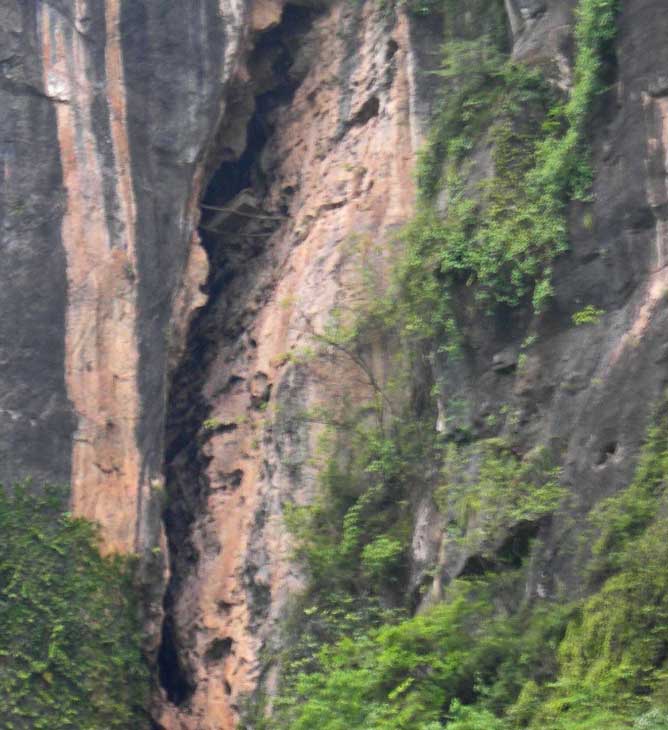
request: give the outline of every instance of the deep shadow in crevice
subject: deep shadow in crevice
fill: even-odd
[[[208,648],[205,655],[205,662],[210,663],[214,663],[219,662],[228,656],[232,653],[233,641],[231,638],[227,637],[222,639],[215,639]]]
[[[618,451],[618,443],[614,441],[610,441],[606,443],[601,449],[596,460],[596,466],[601,466],[605,465],[608,461],[617,455]]]
[[[507,536],[493,554],[474,554],[467,559],[458,576],[459,578],[482,576],[487,573],[520,568],[530,552],[532,543],[538,535],[542,527],[549,518],[544,518],[533,521],[525,520],[513,526],[509,531]]]
[[[176,623],[178,619],[176,608],[185,582],[196,570],[200,556],[197,541],[193,539],[193,526],[206,509],[206,501],[210,488],[206,471],[211,458],[205,455],[203,445],[215,433],[230,430],[227,426],[204,428],[204,422],[211,417],[211,405],[202,393],[209,369],[223,342],[236,342],[243,334],[243,326],[231,310],[242,305],[227,294],[240,277],[250,277],[253,259],[263,252],[268,238],[281,221],[261,214],[262,201],[267,189],[266,171],[261,168],[261,153],[273,133],[271,112],[281,105],[288,104],[302,79],[292,71],[294,54],[299,50],[299,40],[310,28],[315,10],[287,5],[280,24],[257,38],[249,67],[263,69],[263,78],[251,80],[257,92],[247,124],[245,148],[237,160],[229,160],[229,148],[224,146],[225,128],[239,127],[245,120],[227,118],[221,131],[217,155],[228,155],[213,171],[203,198],[201,238],[209,259],[210,271],[205,288],[209,301],[195,316],[189,330],[183,356],[172,375],[167,408],[165,443],[165,471],[167,502],[163,517],[170,558],[170,577],[164,598],[164,620],[157,662],[157,677],[170,702],[178,706],[187,705],[197,687],[192,668],[184,665]],[[231,205],[246,190],[250,206],[257,206],[259,215],[239,214],[228,216],[219,228],[208,229],[208,224],[221,218],[219,209]],[[224,643],[212,647],[214,655],[220,651],[222,660],[231,647]],[[264,53],[271,61],[271,74],[266,74],[266,64],[260,63]],[[231,489],[240,484],[240,476],[231,474]],[[250,110],[242,105],[237,113],[246,115]]]
[[[365,102],[349,123],[349,126],[363,126],[369,122],[374,117],[378,116],[380,105],[378,97],[374,95]]]
[[[530,554],[532,542],[535,540],[539,533],[541,528],[549,518],[543,518],[535,521],[523,521],[514,526],[510,531],[507,537],[496,552],[496,558],[504,567],[508,567],[513,569],[517,569],[521,567],[523,562]]]
[[[167,695],[169,701],[176,705],[181,705],[191,697],[194,690],[194,686],[180,665],[177,652],[172,617],[168,615],[163,624],[162,637],[158,657],[159,680]]]
[[[204,205],[222,205],[231,200],[242,190],[253,187],[253,180],[252,173],[257,161],[257,157],[267,140],[267,131],[257,110],[248,122],[246,147],[239,160],[222,162],[212,176],[202,201]]]
[[[303,72],[294,69],[295,54],[299,47],[299,39],[308,32],[318,11],[302,6],[286,4],[280,24],[264,33],[257,39],[248,65],[251,70],[262,66],[261,59],[268,57],[271,61],[271,82],[264,78],[258,82],[262,85],[254,100],[254,111],[247,126],[246,148],[238,160],[221,162],[211,177],[202,201],[204,205],[222,205],[231,200],[242,190],[251,188],[258,192],[263,192],[264,184],[261,167],[258,163],[260,152],[273,132],[271,113],[278,107],[289,104],[302,79]]]

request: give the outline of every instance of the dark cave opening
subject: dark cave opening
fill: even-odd
[[[172,617],[168,614],[163,624],[161,642],[158,655],[158,665],[159,681],[166,693],[168,700],[175,705],[182,705],[191,697],[194,690],[194,686],[181,666],[179,661]]]
[[[259,113],[256,111],[251,118],[247,127],[247,140],[246,147],[238,160],[221,162],[211,178],[202,201],[203,206],[212,205],[212,206],[221,205],[231,200],[242,190],[253,187],[252,171],[257,162],[257,158],[267,139],[268,135]]]
[[[258,36],[249,63],[249,68],[261,68],[262,78],[252,80],[254,97],[251,105],[231,106],[231,114],[243,114],[246,132],[245,147],[237,159],[230,159],[229,148],[225,146],[225,129],[239,126],[239,119],[229,117],[223,121],[216,149],[210,154],[216,161],[210,168],[209,182],[202,197],[201,240],[209,258],[210,272],[204,289],[210,298],[191,323],[184,352],[172,375],[168,399],[165,435],[165,471],[167,503],[162,515],[169,549],[170,577],[163,601],[164,615],[161,640],[157,656],[157,678],[169,701],[176,706],[187,706],[196,689],[193,669],[185,663],[179,644],[186,639],[179,624],[178,601],[186,581],[196,570],[200,555],[193,534],[193,526],[206,509],[205,502],[209,489],[207,467],[210,461],[202,449],[206,441],[222,429],[204,429],[203,425],[212,409],[202,392],[209,369],[221,342],[236,341],[242,330],[226,316],[226,295],[232,283],[252,268],[252,260],[264,251],[267,239],[280,224],[278,217],[264,216],[261,208],[267,187],[266,172],[261,165],[261,155],[273,132],[272,111],[289,103],[302,78],[292,69],[301,38],[310,28],[317,11],[309,8],[286,5],[280,24]],[[231,647],[228,639],[213,644],[207,660],[224,659]],[[260,63],[265,57],[272,71],[267,76],[267,64]]]
[[[491,554],[483,554],[477,553],[469,556],[457,577],[474,577],[509,569],[514,570],[519,569],[530,553],[532,543],[537,537],[541,529],[547,522],[547,517],[535,521],[525,520],[509,528],[507,537]]]
[[[233,640],[228,637],[221,639],[215,639],[206,651],[205,657],[205,661],[209,663],[215,663],[220,661],[231,653],[233,645]]]
[[[610,460],[618,454],[618,445],[616,441],[607,441],[600,450],[595,463],[600,467],[605,465]]]
[[[246,147],[237,160],[222,160],[211,176],[202,200],[203,206],[224,204],[232,199],[244,189],[262,189],[264,185],[259,157],[266,142],[273,132],[270,116],[272,111],[280,106],[289,104],[302,79],[302,74],[293,68],[299,40],[310,28],[317,13],[316,9],[289,4],[284,8],[280,24],[260,35],[256,42],[249,63],[250,68],[258,66],[260,58],[269,57],[271,61],[271,80],[264,78],[259,82],[261,86],[254,98],[254,109],[246,128]]]

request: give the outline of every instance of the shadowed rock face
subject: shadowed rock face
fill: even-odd
[[[60,227],[65,205],[65,196],[56,129],[56,103],[44,94],[41,59],[35,52],[36,30],[35,8],[22,8],[23,3],[2,3],[0,10],[1,85],[0,124],[2,130],[0,142],[2,185],[0,196],[0,217],[2,221],[2,243],[0,300],[3,315],[0,319],[0,456],[3,480],[9,482],[31,475],[65,482],[70,478],[72,435],[76,424],[65,386],[65,356],[64,333],[67,290],[65,256]]]
[[[318,431],[299,416],[330,393],[332,376],[294,357],[349,294],[348,253],[353,237],[381,242],[412,215],[414,159],[434,100],[435,79],[424,72],[437,63],[440,30],[434,18],[411,18],[368,3],[337,2],[321,8],[226,0],[0,0],[0,308],[0,481],[30,477],[72,483],[72,510],[102,524],[105,550],[146,553],[160,545],[170,561],[146,561],[148,652],[156,661],[155,721],[168,730],[233,729],[243,697],[253,691],[260,677],[259,653],[272,642],[285,604],[302,579],[291,562],[281,504],[311,499],[316,476],[311,463]],[[660,0],[628,0],[620,17],[616,75],[601,102],[592,136],[597,177],[593,205],[571,210],[572,248],[556,265],[554,303],[548,315],[534,322],[526,311],[471,323],[465,361],[456,368],[435,360],[433,378],[456,384],[449,398],[467,401],[465,428],[484,437],[487,417],[505,406],[513,412],[514,439],[523,450],[544,442],[563,455],[564,481],[579,496],[580,510],[627,484],[652,406],[667,384],[668,201],[668,16]],[[572,1],[506,0],[515,58],[533,62],[553,61],[561,86],[570,84]],[[575,525],[541,525],[544,549],[537,557],[533,590],[548,592],[555,577],[577,588],[572,572]],[[427,502],[416,509],[415,570],[440,558],[443,580],[462,570],[462,556],[446,557],[436,516]],[[570,315],[590,303],[607,312],[595,327],[572,328]],[[520,368],[516,354],[528,332],[539,337]],[[169,495],[162,526],[160,493]]]
[[[291,314],[277,305],[272,293],[278,285],[323,315],[336,298],[337,279],[331,277],[337,245],[358,228],[400,224],[410,214],[412,149],[406,28],[372,9],[338,8],[322,13],[290,9],[277,36],[282,11],[281,3],[165,2],[77,1],[23,3],[4,0],[0,5],[2,24],[2,232],[3,238],[0,421],[3,481],[31,477],[72,483],[72,511],[101,523],[105,551],[146,552],[164,543],[160,519],[168,377],[174,367],[167,454],[170,494],[190,496],[195,505],[180,511],[178,498],[166,516],[175,575],[167,599],[168,614],[160,652],[165,698],[189,705],[180,711],[156,710],[166,724],[232,727],[240,694],[254,687],[260,631],[276,590],[286,591],[283,529],[275,523],[279,503],[272,497],[268,539],[258,521],[268,487],[262,462],[216,433],[209,447],[218,451],[215,478],[201,474],[197,435],[203,420],[181,414],[182,391],[207,413],[228,402],[210,394],[220,381],[244,384],[227,390],[241,413],[265,405],[278,381],[272,358],[289,348]],[[196,230],[204,182],[222,161],[211,195],[213,203],[227,203],[225,190],[239,188],[226,177],[246,148],[254,170],[266,166],[262,207],[291,217],[291,225],[260,232],[258,248],[243,243],[232,265],[219,236],[209,236],[209,255],[218,267],[207,283],[214,302],[190,329],[191,314],[204,304],[208,263]],[[178,481],[194,469],[220,497],[208,504],[193,486]],[[147,607],[150,652],[156,652],[161,612],[158,604]],[[206,520],[212,561],[198,545],[203,531],[193,520]],[[301,115],[320,130],[303,145]],[[281,552],[273,569],[264,546],[273,540]],[[253,329],[262,341],[257,353],[244,353]],[[184,664],[184,682],[170,676],[169,663]],[[236,352],[238,375],[227,366],[209,371]],[[259,166],[255,146],[266,145],[267,160]],[[166,567],[150,563],[157,586]],[[356,201],[357,218],[345,214],[346,201]],[[389,148],[377,131],[390,133],[396,146]],[[328,263],[312,259],[324,245]],[[366,166],[355,166],[372,144]],[[182,350],[201,339],[203,350]],[[188,563],[186,546],[197,545]],[[236,275],[228,288],[227,271]]]
[[[2,36],[3,194],[3,303],[0,426],[3,453],[2,478],[10,481],[25,475],[72,483],[73,510],[102,523],[107,550],[135,551],[155,542],[157,522],[151,514],[151,483],[161,479],[167,349],[172,327],[177,334],[197,298],[198,286],[206,275],[206,262],[194,232],[207,154],[223,111],[224,86],[234,72],[238,47],[243,41],[244,8],[220,8],[217,2],[194,2],[172,7],[156,2],[8,2],[1,3]]]
[[[518,311],[492,321],[471,323],[465,360],[454,373],[448,364],[436,365],[436,379],[457,379],[457,396],[469,404],[462,426],[479,436],[491,435],[485,423],[504,406],[513,416],[508,433],[523,452],[538,443],[550,445],[562,460],[564,484],[574,491],[574,514],[541,530],[545,548],[536,559],[533,589],[548,593],[558,582],[577,592],[579,579],[576,543],[582,520],[593,504],[629,484],[650,417],[668,383],[666,321],[666,249],[667,153],[665,86],[661,80],[668,56],[662,37],[668,29],[668,21],[656,1],[641,0],[625,4],[618,22],[615,73],[608,92],[600,98],[591,136],[596,174],[592,204],[573,205],[570,212],[571,249],[555,265],[555,295],[548,313],[538,320]],[[555,36],[551,3],[547,3],[546,12],[517,37],[515,50],[538,48],[553,55],[568,52],[563,26]],[[424,565],[426,552],[435,560],[442,547],[443,533],[431,530],[424,505],[421,519],[424,535],[419,541]],[[538,337],[520,367],[498,368],[498,363],[510,352],[517,353],[525,335]],[[606,312],[597,326],[573,327],[571,316],[588,304]],[[461,555],[443,560],[443,575],[447,580],[459,571]],[[564,13],[564,4],[554,3],[554,13]],[[447,399],[443,392],[441,408],[447,411]]]

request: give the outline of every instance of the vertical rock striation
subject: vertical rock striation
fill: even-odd
[[[72,510],[104,524],[107,548],[124,552],[135,549],[141,496],[140,455],[134,436],[138,420],[136,317],[136,205],[132,186],[126,118],[126,105],[119,32],[119,9],[116,2],[106,4],[104,16],[92,19],[83,7],[75,7],[75,18],[68,18],[50,6],[39,6],[37,14],[45,93],[56,101],[55,109],[57,136],[66,198],[61,230],[65,250],[68,304],[65,313],[65,384],[77,419],[72,448]],[[89,26],[102,24],[104,44],[93,45],[85,38]],[[95,113],[103,95],[108,107]]]
[[[47,97],[42,80],[41,57],[35,53],[37,42],[36,10],[18,2],[3,2],[0,6],[0,124],[2,131],[0,146],[0,209],[2,252],[0,260],[0,299],[3,315],[0,319],[0,450],[3,481],[11,482],[29,475],[66,482],[70,477],[72,437],[75,423],[65,384],[64,322],[67,292],[64,249],[60,231],[65,196],[56,129],[56,108],[60,101]]]
[[[412,205],[411,167],[418,133],[416,120],[417,78],[406,19],[370,5],[312,10],[269,2],[190,1],[173,6],[148,0],[59,0],[30,3],[2,0],[1,116],[2,120],[2,293],[0,413],[1,477],[9,482],[26,476],[72,483],[72,511],[101,523],[104,551],[145,553],[155,586],[148,612],[151,651],[157,651],[160,585],[165,568],[151,557],[154,546],[164,545],[160,516],[167,411],[169,493],[177,496],[167,515],[173,569],[161,657],[174,659],[186,681],[187,706],[162,712],[187,726],[233,727],[240,696],[254,688],[259,653],[284,602],[289,572],[279,495],[298,491],[300,449],[289,429],[256,450],[250,431],[272,391],[290,402],[307,384],[298,369],[280,365],[281,355],[299,346],[306,322],[323,321],[338,298],[340,250],[350,234],[390,229],[406,220]],[[246,179],[261,210],[279,214],[269,230],[244,230],[231,236],[204,233],[213,270],[206,289],[213,301],[190,326],[194,311],[204,305],[209,264],[196,231],[205,182],[218,169],[208,195],[216,205],[242,190],[226,174]],[[220,413],[225,427],[202,439],[204,421]],[[295,450],[295,463],[287,466],[280,449]],[[183,478],[194,473],[206,490]],[[179,494],[193,503],[180,511]],[[167,693],[183,698],[175,682]],[[171,371],[175,373],[169,402],[167,396]],[[201,352],[184,347],[200,341]]]
[[[25,475],[71,482],[74,512],[101,522],[106,551],[136,552],[155,543],[157,524],[152,492],[161,483],[167,354],[172,327],[178,338],[191,309],[201,304],[199,288],[206,275],[206,262],[194,231],[199,213],[197,205],[212,140],[223,112],[225,83],[233,74],[243,34],[244,7],[221,7],[217,2],[189,3],[175,11],[150,2],[122,3],[118,0],[20,3],[2,2],[3,25],[2,94],[8,137],[3,146],[4,279],[12,286],[6,311],[17,312],[2,341],[4,370],[1,417],[8,447],[2,475],[11,480]]]

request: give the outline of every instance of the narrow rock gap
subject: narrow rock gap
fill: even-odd
[[[279,106],[289,103],[302,78],[293,67],[300,40],[310,28],[316,13],[313,9],[286,5],[279,25],[257,36],[249,63],[252,80],[238,91],[243,97],[239,105],[229,105],[237,117],[227,118],[223,123],[216,152],[211,155],[219,159],[202,199],[201,240],[209,258],[210,272],[206,287],[208,302],[196,315],[190,328],[184,353],[173,374],[167,406],[165,461],[167,504],[163,516],[170,557],[170,578],[164,597],[164,619],[156,669],[157,681],[171,704],[186,708],[196,688],[195,670],[190,663],[188,650],[192,645],[185,633],[188,629],[179,625],[178,604],[183,591],[190,591],[200,556],[194,535],[198,519],[204,515],[209,484],[206,472],[210,459],[203,448],[210,437],[225,428],[204,428],[203,424],[210,417],[211,407],[203,393],[208,371],[222,342],[238,341],[244,334],[239,318],[228,313],[235,305],[226,295],[230,284],[251,269],[253,260],[265,250],[267,240],[280,224],[284,211],[270,213],[262,210],[262,199],[267,187],[266,172],[262,167],[261,154],[272,133],[271,112]],[[208,660],[223,660],[232,648],[227,639],[213,645]],[[242,154],[233,155],[228,139],[240,130],[246,135]],[[248,347],[257,345],[249,338]],[[236,484],[233,473],[231,483]]]
[[[169,613],[163,623],[162,634],[158,658],[158,668],[160,685],[164,688],[168,698],[173,704],[180,705],[191,696],[194,688],[190,679],[180,668],[178,659],[176,643],[174,633],[173,618]]]

